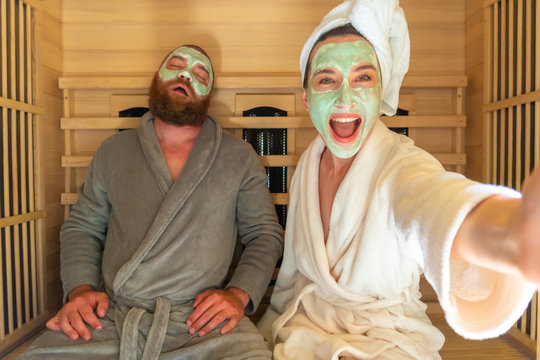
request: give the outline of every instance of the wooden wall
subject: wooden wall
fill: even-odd
[[[39,101],[44,110],[44,114],[40,118],[42,165],[44,172],[46,216],[46,257],[47,275],[46,279],[47,293],[47,309],[54,314],[61,304],[61,285],[59,275],[59,233],[63,220],[63,210],[59,202],[59,196],[63,189],[64,173],[59,160],[63,151],[63,138],[60,129],[59,119],[62,114],[62,94],[58,87],[58,79],[62,72],[61,13],[62,15],[61,0],[44,0],[43,5],[40,33],[39,54],[40,65],[38,79],[40,90],[40,96]]]
[[[212,58],[217,72],[297,72],[300,52],[306,39],[325,14],[342,0],[234,0],[224,3],[214,0],[181,1],[173,0],[130,0],[129,4],[121,0],[72,0],[62,2],[64,75],[84,74],[153,73],[162,59],[172,48],[184,43],[197,43],[206,49]],[[465,69],[464,15],[465,0],[401,0],[408,19],[412,42],[411,74],[428,73],[463,74]]]
[[[482,108],[483,104],[483,90],[484,54],[483,50],[484,40],[484,9],[482,0],[468,0],[466,3],[465,23],[466,39],[466,73],[468,77],[468,86],[466,94],[466,111],[468,123],[466,130],[466,150],[468,159],[466,169],[466,175],[471,178],[480,181],[484,181],[483,176],[484,157],[483,152],[483,136],[484,129]]]

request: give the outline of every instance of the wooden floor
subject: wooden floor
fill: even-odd
[[[532,360],[536,359],[535,354],[514,340],[508,334],[498,338],[481,341],[474,341],[463,339],[452,330],[446,322],[442,314],[430,314],[431,321],[446,335],[446,342],[440,353],[443,359],[456,360],[485,360],[489,359],[504,360],[515,360],[519,359]],[[6,360],[16,360],[24,351],[33,339],[31,339],[2,359]]]

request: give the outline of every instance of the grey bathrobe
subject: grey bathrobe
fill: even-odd
[[[252,323],[245,316],[232,333],[221,336],[218,328],[202,338],[189,334],[186,321],[193,310],[192,304],[195,296],[205,290],[235,286],[246,291],[252,299],[246,309],[247,315],[255,311],[266,289],[276,263],[282,252],[281,231],[267,187],[265,171],[250,145],[223,131],[219,124],[210,116],[205,120],[189,157],[178,179],[173,184],[153,126],[153,116],[147,112],[136,131],[122,132],[108,139],[99,147],[88,170],[86,180],[79,192],[79,200],[62,228],[61,253],[63,286],[65,295],[79,285],[88,284],[107,292],[110,298],[110,306],[101,331],[92,331],[91,342],[69,340],[63,333],[48,331],[37,340],[25,357],[64,359],[140,359],[218,359],[269,358],[270,354]],[[245,248],[234,274],[228,283],[224,283],[233,255],[237,234]]]

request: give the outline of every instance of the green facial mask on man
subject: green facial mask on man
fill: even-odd
[[[202,96],[208,95],[211,91],[213,80],[213,75],[212,68],[209,58],[198,51],[192,48],[184,46],[181,46],[173,51],[165,60],[159,70],[159,75],[162,81],[166,81],[175,79],[181,76],[183,76],[189,79],[191,84],[196,93]],[[200,82],[193,72],[193,69],[196,64],[201,64],[208,72],[209,81],[207,85]],[[174,56],[184,58],[187,62],[187,66],[182,69],[167,69],[167,65],[171,58],[176,57]]]
[[[358,41],[324,44],[317,51],[313,57],[308,87],[308,108],[311,119],[332,153],[341,158],[350,158],[358,152],[369,133],[379,115],[382,92],[380,77],[380,71],[374,49],[367,41],[359,40]]]

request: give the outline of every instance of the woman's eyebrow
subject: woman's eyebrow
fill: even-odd
[[[333,69],[329,69],[326,68],[318,70],[314,73],[314,77],[315,75],[324,74],[333,74],[335,71]]]
[[[369,69],[376,70],[373,64],[362,64],[364,65],[360,65],[354,68],[353,71],[359,71]]]

